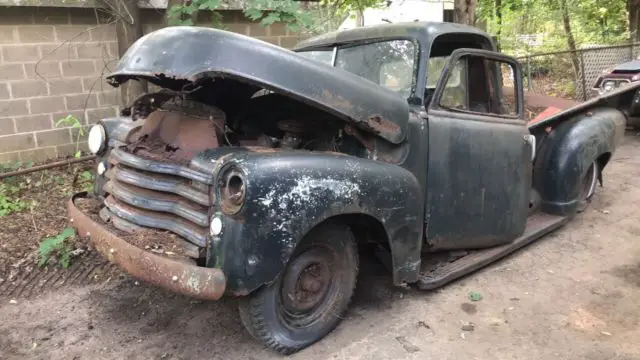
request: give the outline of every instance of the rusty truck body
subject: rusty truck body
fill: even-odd
[[[616,90],[529,126],[524,119],[521,69],[516,60],[497,52],[489,36],[477,29],[454,24],[417,22],[374,26],[332,33],[307,40],[291,51],[231,32],[195,27],[170,27],[153,32],[138,40],[121,59],[108,81],[116,87],[128,81],[147,81],[160,89],[137,98],[119,117],[103,119],[89,131],[89,149],[98,156],[94,193],[73,195],[68,208],[72,223],[102,254],[136,278],[197,299],[216,300],[225,295],[239,297],[240,316],[249,333],[269,347],[286,354],[305,348],[331,332],[338,324],[352,296],[356,282],[360,252],[370,249],[390,269],[394,284],[434,289],[484,266],[560,227],[588,205],[611,157],[623,137],[626,117],[638,111],[633,107],[638,85]],[[164,251],[138,244],[150,230],[180,246]]]

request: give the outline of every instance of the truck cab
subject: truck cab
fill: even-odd
[[[68,204],[70,219],[80,234],[87,234],[100,253],[138,279],[198,299],[217,300],[224,295],[238,297],[241,322],[255,338],[276,351],[289,354],[319,341],[337,326],[353,295],[362,248],[371,248],[389,269],[395,285],[411,285],[425,290],[437,288],[505,256],[565,224],[589,203],[604,169],[624,133],[626,115],[639,86],[632,85],[564,111],[536,124],[525,123],[521,69],[516,60],[498,53],[488,35],[475,28],[453,24],[412,22],[359,28],[327,34],[304,41],[293,52],[248,37],[214,29],[172,26],[141,37],[123,56],[108,80],[115,88],[128,81],[146,80],[162,90],[144,94],[123,110],[120,117],[104,119],[90,129],[88,145],[97,158],[94,194],[75,194]],[[149,239],[163,246],[162,251],[149,251],[139,239]]]

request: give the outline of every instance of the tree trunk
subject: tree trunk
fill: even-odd
[[[455,22],[457,23],[469,25],[475,25],[476,18],[475,17],[475,13],[477,4],[477,0],[454,0],[455,18]]]
[[[629,24],[630,41],[635,43],[636,42],[640,42],[640,0],[627,0],[627,5]]]
[[[571,26],[569,13],[566,0],[559,0],[560,9],[561,11],[564,30],[567,38],[567,43],[568,47],[571,52],[570,54],[573,68],[576,79],[577,82],[580,77],[580,61],[578,56],[576,43],[573,34]]]
[[[496,37],[499,43],[500,40],[502,27],[503,20],[502,13],[502,0],[495,0],[495,7],[496,27],[497,25],[496,33]]]
[[[129,47],[138,39],[143,35],[142,26],[140,19],[140,11],[135,1],[122,0],[118,0],[114,2],[114,11],[117,17],[116,32],[118,47],[118,55],[121,58]],[[129,106],[131,102],[144,93],[148,91],[146,81],[142,81],[130,80],[120,86],[120,95],[123,107]]]
[[[364,9],[357,9],[356,12],[356,27],[363,27],[364,25]]]

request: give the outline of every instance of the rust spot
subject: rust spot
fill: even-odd
[[[361,133],[354,127],[350,125],[346,125],[344,129],[346,134],[352,136],[358,140],[364,147],[370,151],[374,151],[374,145],[372,139],[369,138],[365,136]]]
[[[133,154],[138,154],[151,159],[163,161],[174,161],[180,163],[187,163],[199,153],[205,150],[219,147],[219,139],[224,128],[224,114],[221,112],[210,118],[200,118],[176,111],[159,111],[151,113],[140,130],[137,140],[127,145],[127,150]]]
[[[392,134],[396,134],[400,131],[400,127],[396,124],[390,121],[383,118],[379,115],[374,115],[369,117],[366,123],[370,127],[377,133]]]
[[[170,291],[203,300],[217,300],[221,298],[226,288],[226,278],[222,270],[214,268],[197,267],[191,263],[174,260],[148,252],[130,244],[95,221],[76,207],[74,200],[80,196],[76,195],[69,202],[67,207],[69,217],[74,219],[73,226],[82,234],[90,234],[91,241],[99,252],[110,261],[118,265],[131,275],[139,279],[164,288]]]

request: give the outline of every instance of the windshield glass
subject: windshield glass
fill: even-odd
[[[331,50],[319,50],[317,51],[310,51],[300,52],[299,54],[303,56],[320,62],[325,63],[330,65],[331,64],[333,51]]]
[[[396,92],[406,98],[410,96],[413,85],[414,73],[415,46],[413,42],[409,40],[392,40],[340,48],[337,50],[335,66],[355,74]],[[330,49],[325,50],[301,52],[301,55],[321,62],[330,64],[334,52]]]

